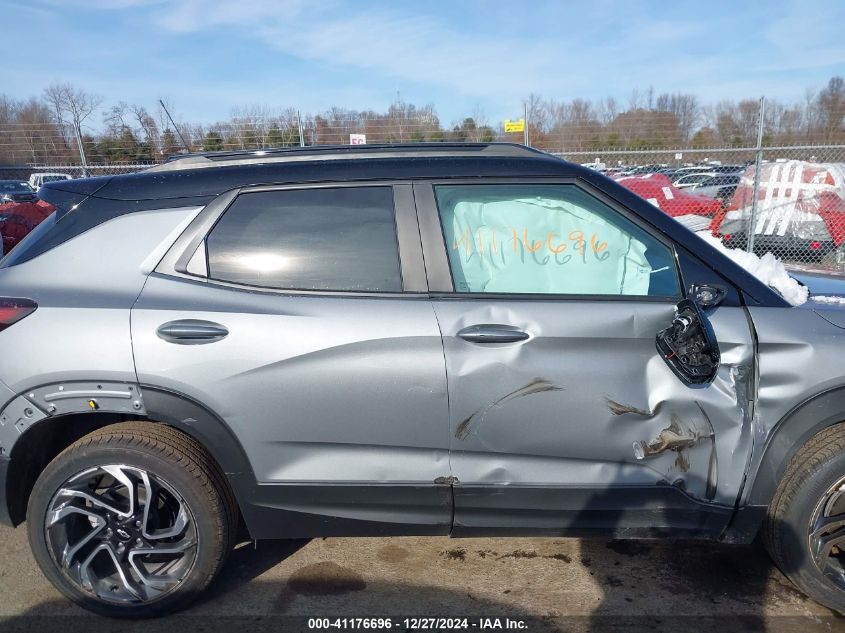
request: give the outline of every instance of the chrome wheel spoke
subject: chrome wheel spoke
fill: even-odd
[[[141,547],[133,549],[128,556],[128,561],[138,578],[140,582],[154,590],[166,590],[178,584],[182,579],[179,575],[172,573],[170,569],[174,563],[180,559],[190,550],[196,546],[196,541],[192,538],[185,538],[178,542],[166,544],[159,544],[149,547]],[[143,559],[148,556],[165,557],[171,559],[164,562],[159,563],[159,567],[151,574],[143,565]]]
[[[845,535],[838,532],[814,539],[814,549],[813,554],[816,564],[824,572],[829,565],[833,547],[837,545],[845,539]]]
[[[815,539],[821,538],[825,535],[831,536],[839,534],[839,538],[845,538],[845,514],[838,514],[833,516],[823,517],[816,521],[815,530],[811,533],[810,538]]]
[[[79,574],[84,587],[102,597],[105,590],[115,593],[119,586],[110,582],[110,578],[116,578],[128,594],[138,600],[142,600],[143,596],[129,570],[122,565],[119,556],[110,543],[103,543],[92,551],[91,553],[80,566]],[[111,559],[115,574],[104,580],[93,578],[91,572],[92,564],[94,560],[104,555]]]
[[[845,507],[842,502],[845,498],[845,479],[835,485],[819,500],[813,513],[808,532],[808,541],[813,562],[818,570],[829,580],[841,588],[845,588]]]
[[[82,491],[66,488],[62,488],[58,493],[58,495],[80,498],[90,503],[95,506],[118,516],[131,516],[131,513],[124,512],[112,505],[108,503],[98,496],[93,495]]]
[[[188,525],[189,521],[189,517],[188,512],[184,505],[181,505],[179,511],[172,527],[162,530],[158,530],[152,533],[147,533],[145,526],[144,536],[149,539],[153,540],[157,540],[174,537],[180,535]]]
[[[71,515],[76,514],[88,517],[93,524],[105,525],[105,519],[102,515],[95,512],[90,509],[82,508],[64,503],[50,512],[48,519],[48,527],[65,519]]]
[[[145,471],[140,471],[141,480],[145,491],[143,517],[141,527],[142,532],[146,537],[150,510],[153,503],[154,496],[152,484],[148,475]]]
[[[120,466],[103,466],[102,470],[113,477],[114,479],[125,487],[127,492],[129,504],[129,510],[125,513],[118,513],[122,516],[132,516],[135,512],[138,505],[138,497],[136,485],[125,472],[125,468]]]

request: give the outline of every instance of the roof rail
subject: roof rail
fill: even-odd
[[[483,143],[429,142],[420,143],[293,147],[253,150],[204,152],[169,156],[165,163],[151,168],[146,171],[170,171],[229,165],[240,165],[264,163],[377,158],[440,157],[477,155],[502,157],[515,156],[550,156],[544,152],[514,143]]]

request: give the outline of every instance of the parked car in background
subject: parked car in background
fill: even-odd
[[[617,178],[618,182],[680,222],[692,230],[705,230],[710,226],[713,217],[721,210],[722,206],[719,202],[710,198],[689,193],[689,190],[681,190],[675,187],[667,176],[655,173],[642,176],[633,176]]]
[[[74,177],[70,175],[62,173],[34,173],[30,175],[29,184],[37,191],[44,184],[48,182],[54,182],[64,180],[70,180]]]
[[[666,165],[656,164],[649,164],[641,166],[631,167],[624,171],[622,175],[629,176],[643,175],[653,173],[657,173],[666,167]]]
[[[795,160],[763,163],[761,167],[756,215],[753,228],[751,224],[755,171],[753,164],[745,170],[726,208],[715,218],[712,227],[713,233],[733,248],[746,248],[750,230],[755,233],[754,252],[761,255],[769,250],[784,260],[796,262],[820,262],[845,268],[845,163],[818,163]]]
[[[720,174],[730,174],[741,173],[746,169],[747,165],[736,165],[730,164],[728,165],[713,165],[708,167],[707,171],[711,171]]]
[[[714,175],[714,172],[692,172],[694,173],[677,174],[677,173],[672,176],[672,185],[679,189],[683,189],[693,187],[710,178]]]
[[[0,232],[3,244],[3,254],[9,253],[16,245],[54,211],[54,207],[45,201],[38,200],[34,202],[10,203],[0,204]]]
[[[0,204],[14,202],[34,202],[37,198],[36,193],[32,187],[26,182],[11,180],[0,180]]]
[[[733,196],[739,183],[742,175],[738,173],[719,173],[690,188],[689,191],[696,195],[701,195],[720,200],[723,204],[727,204]]]

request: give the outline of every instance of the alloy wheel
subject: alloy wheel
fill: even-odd
[[[198,536],[193,514],[185,501],[171,485],[154,474],[136,467],[114,464],[87,469],[67,479],[55,494],[48,507],[45,524],[47,546],[53,561],[63,574],[82,590],[108,602],[119,603],[141,603],[154,601],[173,591],[189,574],[196,561]]]
[[[821,573],[841,589],[845,589],[845,478],[838,482],[825,494],[817,505],[810,523],[809,538],[810,551],[814,564]]]

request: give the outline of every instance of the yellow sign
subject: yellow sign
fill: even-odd
[[[525,122],[524,117],[520,119],[515,121],[507,120],[504,121],[504,129],[505,133],[509,133],[524,132],[525,128]]]

